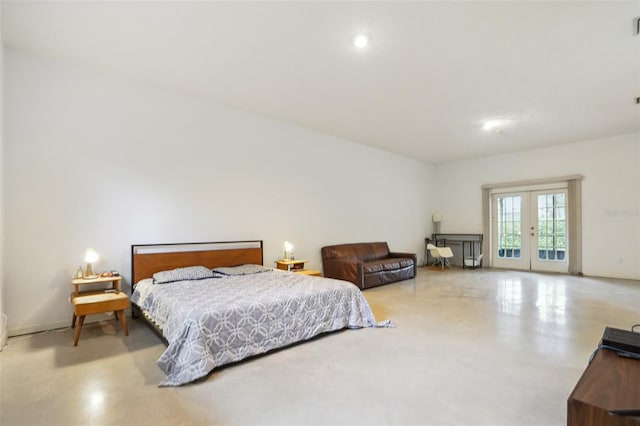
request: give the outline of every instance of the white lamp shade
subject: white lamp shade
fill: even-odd
[[[284,249],[287,253],[288,252],[292,251],[294,247],[293,246],[290,242],[286,241],[284,243]]]
[[[85,256],[84,258],[87,263],[92,263],[96,262],[99,258],[99,257],[95,250],[91,248],[88,248],[85,252]]]
[[[442,222],[442,213],[434,213],[432,216],[432,222],[437,223]]]

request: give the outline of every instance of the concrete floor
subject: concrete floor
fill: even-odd
[[[392,319],[397,328],[342,331],[219,370],[201,382],[177,388],[158,388],[162,375],[155,362],[165,347],[150,330],[133,319],[130,324],[130,336],[125,338],[115,321],[85,325],[78,347],[73,347],[73,333],[68,329],[9,339],[9,344],[0,355],[0,424],[5,425],[163,425],[167,424],[238,425],[559,425],[566,424],[566,399],[579,378],[606,325],[627,329],[640,321],[640,281],[610,280],[506,271],[421,269],[416,279],[364,291],[378,319]]]

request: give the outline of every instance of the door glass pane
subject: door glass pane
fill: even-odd
[[[565,261],[566,247],[566,202],[564,193],[558,193],[556,194],[546,194],[538,195],[537,205],[538,217],[538,259],[549,261]]]
[[[519,259],[521,255],[521,196],[506,196],[497,198],[498,222],[497,226],[498,230],[498,257],[505,258]]]

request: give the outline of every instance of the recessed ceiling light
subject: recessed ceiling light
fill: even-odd
[[[496,131],[494,132],[499,133],[501,132],[503,127],[506,125],[506,120],[501,120],[495,119],[493,120],[486,120],[483,125],[483,129],[486,131]]]
[[[359,34],[354,38],[353,42],[356,47],[361,49],[366,47],[367,46],[369,42],[369,38],[367,35],[363,34]]]

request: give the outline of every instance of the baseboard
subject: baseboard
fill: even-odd
[[[58,321],[50,323],[29,325],[20,327],[13,327],[8,329],[8,337],[11,337],[41,332],[51,330],[66,328],[70,327],[71,323],[71,317],[68,320]],[[115,317],[112,312],[111,314],[99,314],[87,316],[84,323],[85,325],[102,321],[115,320]],[[126,310],[125,315],[130,316],[130,311]]]
[[[7,318],[6,314],[2,313],[0,316],[0,350],[1,352],[4,348],[6,344],[8,336],[7,325]]]

